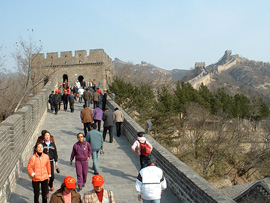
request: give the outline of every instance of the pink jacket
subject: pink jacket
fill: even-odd
[[[28,174],[32,177],[32,181],[36,182],[39,181],[43,181],[47,179],[51,176],[51,171],[50,160],[48,155],[44,153],[43,152],[40,158],[37,154],[36,152],[34,155],[30,157],[28,164],[27,169]],[[34,166],[33,168],[33,164],[34,162]]]
[[[133,144],[131,147],[132,151],[139,155],[141,155],[140,144],[140,143],[144,143],[146,140],[146,143],[150,146],[151,150],[151,152],[153,148],[151,144],[147,141],[145,137],[137,137],[137,139]]]

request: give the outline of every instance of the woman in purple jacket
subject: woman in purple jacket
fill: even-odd
[[[76,165],[77,181],[78,187],[77,192],[81,191],[82,187],[84,187],[87,180],[88,164],[88,159],[89,161],[91,156],[92,150],[90,145],[88,142],[84,141],[84,136],[81,132],[77,134],[78,142],[74,144],[70,160],[70,165],[72,165],[72,162],[75,156],[76,159],[75,164]]]
[[[101,122],[103,114],[103,111],[99,108],[99,104],[96,105],[98,106],[94,109],[93,114],[93,119],[95,124],[97,125],[96,123],[98,123],[98,127],[98,131],[100,131]]]

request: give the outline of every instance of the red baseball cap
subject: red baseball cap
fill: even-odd
[[[64,183],[66,187],[66,188],[71,189],[76,189],[76,182],[75,178],[71,177],[72,176],[67,176],[66,178],[65,176]]]
[[[94,175],[92,178],[92,183],[94,187],[99,187],[103,185],[104,181],[102,176],[100,175]]]

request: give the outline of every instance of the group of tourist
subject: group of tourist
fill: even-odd
[[[54,110],[56,115],[60,108],[62,100],[65,112],[69,101],[71,112],[74,112],[74,102],[80,93],[79,89],[83,89],[82,97],[84,100],[84,104],[80,114],[81,120],[83,124],[84,133],[77,133],[77,141],[73,146],[70,158],[70,166],[75,158],[77,182],[74,177],[66,176],[60,188],[53,194],[50,200],[51,203],[66,202],[92,202],[96,203],[103,202],[107,202],[114,203],[113,191],[103,189],[104,180],[100,173],[98,162],[98,153],[103,153],[103,143],[106,139],[107,130],[109,133],[109,143],[113,143],[113,126],[116,125],[117,136],[121,137],[121,126],[124,120],[123,114],[118,108],[114,108],[114,112],[110,111],[107,106],[107,92],[104,90],[103,96],[99,88],[90,83],[92,90],[88,89],[84,83],[80,84],[77,80],[74,87],[69,88],[67,81],[61,85],[60,89],[54,92],[49,96],[49,101],[51,105],[51,110]],[[54,170],[60,172],[58,165],[58,156],[56,144],[53,136],[48,130],[43,130],[34,147],[34,154],[30,157],[27,169],[29,176],[31,176],[35,203],[39,202],[40,186],[42,193],[42,202],[47,202],[49,195],[49,191],[54,191],[53,183],[54,181]],[[166,189],[166,181],[163,173],[161,169],[155,166],[155,159],[151,154],[153,147],[146,139],[143,132],[137,133],[137,139],[131,147],[134,152],[140,156],[140,162],[141,168],[136,181],[136,190],[138,194],[138,200],[147,203],[151,202],[156,203],[160,202],[162,190]],[[92,158],[93,163],[92,168],[94,172],[94,176],[92,178],[92,182],[94,189],[84,194],[83,198],[81,198],[80,192],[87,182],[88,168],[88,161]],[[103,134],[101,131],[101,121],[103,121]],[[92,102],[94,109],[93,111],[89,107]],[[79,103],[82,101],[79,95]],[[61,96],[61,91],[64,94]],[[102,110],[100,107],[102,104]]]
[[[88,162],[91,157],[97,156],[98,151],[103,149],[103,139],[100,132],[95,129],[95,125],[93,122],[91,129],[93,129],[93,133],[88,132],[87,137],[88,141],[84,141],[83,133],[78,133],[77,137],[79,141],[74,144],[70,160],[70,166],[75,157],[76,172],[77,174],[77,181],[78,189],[76,186],[76,179],[70,176],[65,177],[64,181],[61,186],[52,196],[50,202],[55,203],[65,202],[64,203],[72,202],[106,202],[108,201],[114,203],[113,192],[103,188],[104,179],[98,172],[98,166],[94,158],[93,159],[93,167],[96,172],[92,178],[92,182],[94,189],[84,194],[83,201],[82,201],[81,196],[78,192],[85,186],[87,180],[88,166]],[[34,148],[34,153],[30,158],[27,167],[27,171],[32,180],[32,184],[34,193],[34,202],[39,203],[40,187],[41,185],[42,197],[42,202],[46,203],[49,197],[49,190],[54,191],[53,183],[54,181],[54,166],[56,167],[56,171],[60,172],[58,166],[58,155],[56,146],[53,135],[51,135],[49,131],[43,130],[38,138]]]
[[[74,85],[69,86],[67,80],[65,80],[62,85],[61,83],[57,90],[51,92],[50,96],[49,94],[48,104],[50,104],[50,111],[55,113],[57,115],[58,111],[61,109],[61,105],[63,102],[63,107],[64,111],[68,111],[68,103],[70,108],[70,112],[73,113],[74,111],[74,103],[78,101],[81,104],[83,99],[85,103],[85,105],[89,107],[92,102],[94,106],[95,109],[97,105],[98,104],[102,105],[102,110],[104,111],[106,107],[107,95],[107,93],[105,89],[103,95],[101,91],[96,85],[95,79],[91,81],[86,84],[83,78],[81,82],[77,81]],[[112,94],[114,100],[116,94]]]

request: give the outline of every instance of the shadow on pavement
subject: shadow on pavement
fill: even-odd
[[[121,177],[125,179],[127,179],[133,181],[137,178],[137,176],[133,176],[125,173],[119,170],[117,170],[109,168],[103,167],[101,165],[100,169],[101,168],[103,173],[108,173],[114,176]]]

